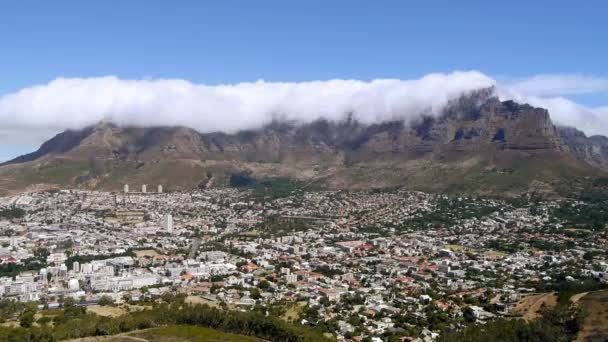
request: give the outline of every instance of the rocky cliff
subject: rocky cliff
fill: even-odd
[[[598,135],[587,137],[583,132],[571,127],[560,127],[558,129],[561,141],[568,149],[574,155],[579,159],[597,168],[608,170],[608,137]]]

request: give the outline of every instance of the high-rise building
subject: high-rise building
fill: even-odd
[[[173,222],[172,215],[170,214],[166,214],[164,217],[163,224],[164,228],[168,233],[172,233],[173,231]]]
[[[146,184],[143,184],[142,187],[142,193],[146,193],[147,191]]]
[[[73,264],[73,272],[78,273],[80,272],[80,266],[78,261],[74,261]]]
[[[161,193],[163,192],[163,186],[162,185],[158,185],[158,191],[156,192]]]
[[[129,186],[130,185],[126,184],[124,186],[124,193],[128,193],[129,191]]]

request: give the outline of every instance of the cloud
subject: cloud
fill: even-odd
[[[21,131],[33,137],[40,131],[74,129],[97,123],[103,119],[126,125],[181,125],[194,128],[202,132],[221,131],[232,131],[259,127],[277,115],[290,120],[306,122],[320,118],[341,119],[347,113],[353,112],[360,121],[375,122],[398,117],[407,119],[424,111],[437,112],[450,100],[466,92],[493,85],[495,81],[479,72],[471,71],[446,74],[431,74],[416,80],[381,79],[367,82],[355,80],[338,80],[285,83],[259,81],[251,83],[209,86],[176,79],[142,80],[123,80],[112,76],[95,78],[59,78],[48,83],[23,89],[15,93],[0,97],[0,120],[5,131]]]
[[[542,75],[523,80],[500,82],[478,71],[430,74],[415,80],[381,79],[369,81],[351,80],[334,80],[286,83],[262,81],[221,85],[205,85],[177,79],[127,80],[112,76],[91,78],[58,78],[46,84],[33,86],[0,97],[0,144],[39,144],[54,134],[67,129],[78,129],[107,119],[122,125],[152,126],[157,125],[178,125],[191,127],[201,132],[225,131],[229,132],[259,127],[276,117],[302,122],[308,122],[321,118],[336,120],[343,118],[348,113],[352,113],[360,120],[367,123],[399,118],[409,120],[423,113],[439,113],[450,100],[477,89],[495,86],[501,99],[513,99],[549,109],[556,123],[578,127],[591,134],[608,134],[607,108],[588,108],[558,95],[603,91],[608,89],[603,79],[598,78],[562,75]]]
[[[505,85],[515,91],[531,95],[542,96],[548,96],[571,95],[608,92],[608,78],[604,78],[591,76],[571,74],[542,74],[523,79],[507,81]]]
[[[574,127],[584,132],[589,135],[604,135],[608,136],[608,107],[603,107],[593,108],[584,106],[562,96],[554,97],[544,97],[523,93],[519,90],[502,86],[497,87],[498,96],[502,99],[511,99],[521,103],[527,103],[534,106],[548,109],[553,122],[558,125]]]

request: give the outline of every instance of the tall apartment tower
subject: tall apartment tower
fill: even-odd
[[[126,184],[124,186],[124,193],[128,193],[129,191],[129,186],[130,185]]]
[[[143,184],[142,187],[142,193],[146,193],[147,191],[147,189],[146,184]]]
[[[163,186],[162,185],[158,185],[158,191],[156,192],[161,193],[163,192]]]
[[[74,261],[73,264],[73,270],[75,273],[79,273],[80,271],[80,265],[78,261]]]
[[[173,231],[173,221],[172,216],[171,214],[167,214],[164,216],[163,225],[165,229],[168,233],[172,233]]]

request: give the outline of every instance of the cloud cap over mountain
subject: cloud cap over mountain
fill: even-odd
[[[287,83],[261,81],[228,85],[205,85],[177,79],[125,80],[113,76],[90,78],[58,78],[46,84],[33,86],[0,97],[0,142],[17,141],[41,141],[48,137],[49,132],[81,128],[105,119],[122,125],[149,126],[189,126],[201,132],[224,131],[231,132],[259,127],[276,117],[294,121],[308,122],[321,118],[337,120],[352,112],[357,119],[367,123],[396,119],[408,120],[423,114],[437,114],[450,100],[477,89],[495,86],[501,99],[513,99],[549,109],[556,123],[579,127],[588,133],[608,134],[608,120],[604,109],[587,108],[562,97],[544,97],[542,92],[529,90],[544,87],[549,76],[503,84],[478,71],[459,71],[450,73],[434,73],[415,80],[381,79],[369,81],[351,80],[336,80]],[[602,79],[593,78],[593,86],[580,81],[579,88],[602,89]],[[552,88],[551,94],[559,92]],[[577,92],[570,87],[568,92]]]

